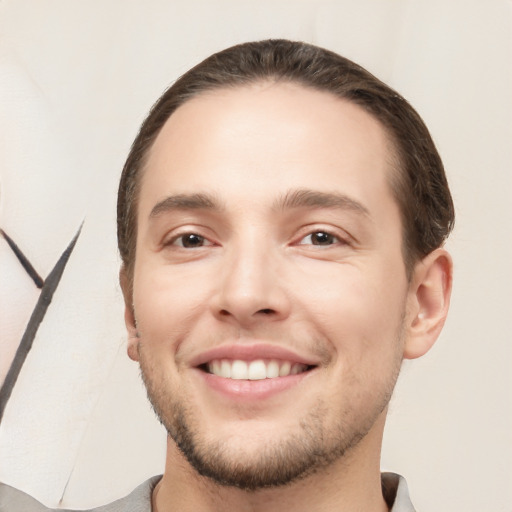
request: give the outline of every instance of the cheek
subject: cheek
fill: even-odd
[[[141,333],[146,339],[150,339],[152,344],[162,342],[167,343],[177,341],[190,329],[191,324],[204,308],[207,301],[208,290],[206,286],[199,286],[202,279],[200,273],[181,272],[177,269],[169,266],[159,268],[155,265],[148,265],[137,269],[134,284],[134,303],[137,323]]]
[[[384,265],[375,268],[373,272],[368,269],[350,265],[341,264],[328,268],[317,265],[313,272],[303,272],[297,287],[302,289],[300,307],[319,331],[325,336],[334,347],[337,353],[353,354],[353,358],[363,358],[370,359],[382,357],[390,350],[390,345],[395,345],[400,332],[405,304],[405,277],[393,272],[387,272]],[[404,284],[403,289],[395,283],[400,278]]]

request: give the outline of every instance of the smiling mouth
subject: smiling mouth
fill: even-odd
[[[315,366],[308,365],[301,363],[295,363],[288,361],[272,359],[268,360],[260,359],[250,361],[225,359],[215,359],[200,366],[200,369],[218,377],[235,380],[256,380],[273,379],[293,375],[297,375],[312,370]]]

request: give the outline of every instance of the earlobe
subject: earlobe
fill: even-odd
[[[132,360],[137,361],[139,360],[138,351],[139,336],[136,325],[132,300],[132,287],[124,265],[121,268],[119,275],[120,284],[123,294],[125,306],[125,311],[124,316],[126,329],[128,334],[127,351],[128,355]]]
[[[438,337],[446,320],[449,307],[452,284],[452,259],[446,250],[439,248],[428,255],[416,265],[411,283],[408,313],[407,336],[404,348],[404,358],[412,359],[422,356],[431,348]]]

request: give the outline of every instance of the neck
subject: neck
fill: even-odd
[[[341,512],[360,510],[371,512],[384,512],[388,510],[382,495],[380,476],[380,450],[384,420],[384,415],[365,438],[345,456],[334,463],[298,481],[283,486],[255,491],[246,491],[233,487],[222,486],[198,474],[183,456],[172,440],[168,440],[166,469],[163,477],[153,494],[153,510],[157,512],[197,512],[219,512],[227,510],[236,510],[242,512],[273,512],[288,510],[308,512],[334,510]]]

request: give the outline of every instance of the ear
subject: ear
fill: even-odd
[[[413,359],[422,356],[431,348],[438,337],[445,322],[449,307],[452,285],[452,278],[453,266],[451,257],[446,250],[439,248],[428,255],[415,266],[410,286],[407,322],[407,337],[404,348],[404,358]]]
[[[132,284],[127,273],[126,267],[123,265],[120,270],[119,277],[120,284],[123,294],[125,306],[125,314],[124,312],[125,323],[128,335],[127,351],[128,355],[132,360],[137,361],[139,360],[138,350],[139,336],[136,325],[132,296],[133,298]]]

